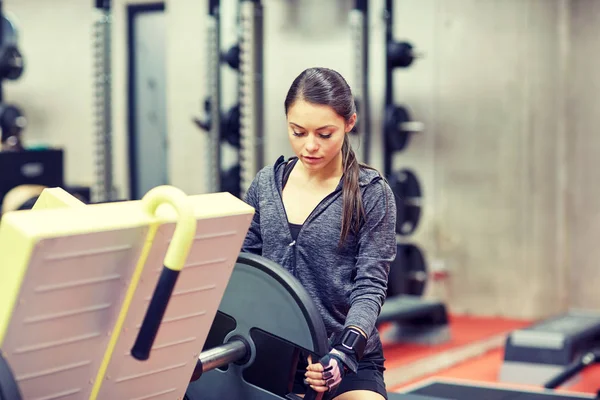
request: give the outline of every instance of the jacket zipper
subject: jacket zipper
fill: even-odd
[[[320,201],[317,205],[311,212],[306,219],[302,225],[299,231],[296,239],[293,238],[291,230],[289,227],[289,221],[287,213],[285,206],[283,202],[282,187],[280,187],[277,177],[276,172],[273,177],[278,191],[280,204],[284,213],[285,218],[285,222],[287,230],[292,241],[288,245],[289,247],[293,247],[293,255],[292,270],[291,272],[293,276],[296,276],[297,259],[297,248],[296,244],[299,238],[301,233],[304,228],[314,215],[320,209],[321,205],[331,198],[333,196],[337,195],[339,191],[337,188]]]
[[[293,247],[293,251],[292,274],[296,277],[297,255],[297,248],[296,244],[304,228],[310,221],[317,211],[320,211],[321,206],[326,202],[332,197],[338,195],[338,189],[328,195],[320,201],[305,220],[302,225],[295,240],[293,239],[291,231],[289,228],[289,222],[285,206],[283,203],[282,194],[279,189],[280,199],[281,205],[283,210],[286,217],[286,225],[289,233],[292,240],[288,245],[289,247]]]

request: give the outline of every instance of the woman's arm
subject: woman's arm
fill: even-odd
[[[245,196],[244,201],[255,209],[255,213],[244,241],[241,251],[244,252],[262,255],[262,239],[260,225],[260,219],[259,198],[258,187],[259,173],[252,182]]]
[[[394,195],[388,184],[384,180],[370,186],[364,191],[363,202],[365,210],[366,220],[359,233],[358,244],[359,248],[356,264],[356,273],[350,298],[351,306],[345,322],[345,327],[356,327],[368,337],[374,328],[386,296],[390,265],[396,257],[396,236],[395,232],[396,216],[396,205]]]

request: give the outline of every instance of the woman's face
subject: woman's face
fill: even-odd
[[[353,127],[356,120],[356,113],[347,122],[329,106],[312,104],[303,100],[297,100],[288,110],[287,116],[289,139],[294,152],[299,159],[308,170],[318,170],[328,165],[340,155],[345,136]]]

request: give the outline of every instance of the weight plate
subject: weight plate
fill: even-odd
[[[413,62],[415,57],[412,44],[407,42],[403,42],[389,41],[387,45],[387,53],[388,61],[389,65],[393,68],[405,68],[410,66]]]
[[[411,134],[410,132],[405,132],[400,128],[403,123],[411,121],[411,119],[408,110],[404,107],[391,104],[386,106],[385,113],[385,119],[384,124],[385,128],[385,136],[387,151],[394,152],[403,150],[408,144]]]
[[[228,192],[237,197],[239,197],[241,192],[240,181],[240,165],[236,164],[228,169],[221,171],[221,192]]]
[[[404,169],[392,174],[388,179],[389,184],[395,196],[397,210],[396,233],[403,235],[409,235],[415,232],[420,220],[421,214],[421,203],[422,193],[419,181],[415,173],[408,169]]]
[[[240,57],[240,48],[239,44],[235,44],[226,52],[222,54],[222,61],[227,63],[232,69],[237,70],[239,69]]]
[[[18,41],[18,36],[17,29],[15,25],[12,20],[5,15],[2,16],[3,41],[2,45],[16,45]]]
[[[239,150],[240,144],[240,105],[236,103],[223,117],[221,123],[221,133],[222,139],[229,144]]]
[[[424,256],[421,250],[416,245],[410,244],[397,244],[397,256],[390,268],[387,297],[391,297],[401,295],[406,295],[421,296],[424,292],[426,287],[428,275],[428,271]]]
[[[248,341],[253,349],[248,362],[243,365],[233,364],[205,372],[200,378],[189,385],[185,396],[191,400],[246,399],[282,399],[288,394],[300,354],[303,350],[315,354],[319,358],[329,350],[326,332],[321,316],[307,292],[293,276],[279,265],[263,257],[251,254],[241,253],[238,258],[203,350],[225,343],[230,338],[241,337]]]
[[[16,381],[7,361],[3,358],[1,349],[0,351],[0,400],[21,400],[22,398]]]

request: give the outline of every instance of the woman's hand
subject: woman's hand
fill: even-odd
[[[336,358],[332,357],[328,357],[328,364],[324,366],[321,362],[312,363],[312,355],[308,355],[308,362],[307,371],[305,374],[306,380],[312,389],[319,393],[327,391],[336,387],[340,384],[343,375],[342,373],[341,366]]]
[[[326,382],[323,378],[323,372],[324,370],[323,365],[318,362],[313,364],[312,360],[312,356],[308,354],[308,362],[307,371],[305,374],[306,381],[314,391],[319,392],[324,392],[328,390]]]

